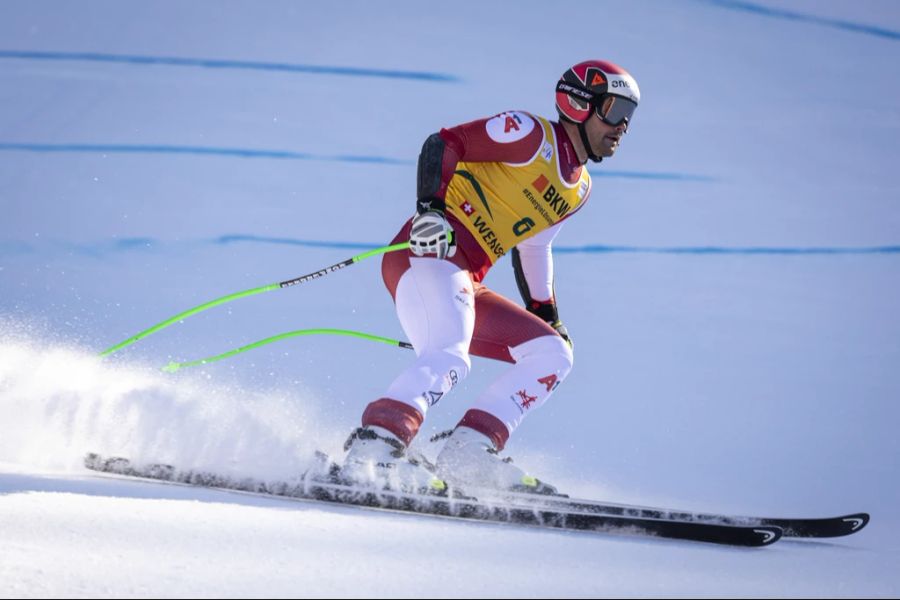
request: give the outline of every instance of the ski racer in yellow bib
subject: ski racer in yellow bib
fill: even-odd
[[[416,353],[416,359],[394,379],[381,397],[367,404],[359,426],[346,442],[347,454],[339,475],[347,482],[419,492],[450,484],[464,489],[481,488],[549,493],[555,489],[498,456],[517,427],[559,387],[573,366],[573,343],[558,314],[553,275],[552,244],[565,221],[585,206],[591,193],[591,179],[584,164],[614,156],[640,98],[636,82],[623,68],[606,61],[586,61],[568,69],[556,83],[556,106],[561,121],[555,122],[518,110],[440,130],[425,141],[418,162],[416,215],[405,223],[392,242],[409,241],[410,251],[385,254],[382,264],[383,279],[393,298],[398,318]],[[407,451],[429,411],[469,374],[472,355],[513,363],[511,367],[476,397],[443,446],[432,469],[422,468],[427,463]],[[524,308],[481,283],[489,270],[509,252]]]

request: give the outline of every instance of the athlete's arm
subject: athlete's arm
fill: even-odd
[[[559,318],[555,295],[553,267],[552,243],[562,226],[562,222],[557,224],[518,244],[512,251],[512,260],[517,284],[527,310],[547,322],[570,344],[572,343],[567,330]]]
[[[417,197],[417,212],[421,214],[430,210],[444,212],[446,191],[460,161],[475,162],[497,162],[520,163],[528,161],[535,155],[543,139],[542,124],[526,113],[513,110],[490,118],[477,120],[450,128],[446,128],[428,137],[423,145],[418,162]]]

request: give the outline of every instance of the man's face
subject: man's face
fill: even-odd
[[[626,131],[627,125],[624,123],[618,126],[612,126],[605,123],[595,111],[585,124],[586,131],[594,153],[604,158],[613,156],[618,147],[622,137]]]

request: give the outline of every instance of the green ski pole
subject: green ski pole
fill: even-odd
[[[219,305],[241,298],[278,289],[285,288],[304,283],[342,269],[370,257],[386,253],[405,249],[409,247],[409,241],[397,244],[386,246],[368,251],[323,269],[289,280],[231,294],[208,302],[178,314],[143,331],[101,352],[99,356],[107,356],[175,323],[193,315]]]
[[[161,370],[173,373],[183,368],[215,362],[258,347],[284,339],[301,336],[321,334],[350,336],[384,343],[412,350],[412,345],[406,342],[350,330],[336,329],[307,329],[293,331],[270,337],[221,354],[201,359],[179,363],[172,361]]]

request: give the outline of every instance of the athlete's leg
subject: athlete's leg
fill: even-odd
[[[395,290],[396,310],[402,326],[416,352],[416,360],[391,383],[384,397],[369,404],[362,417],[363,427],[376,426],[388,430],[408,445],[416,434],[429,407],[435,404],[469,373],[470,365],[469,351],[475,320],[475,300],[470,273],[450,261],[433,258],[409,258],[409,267],[399,278]]]
[[[452,484],[463,487],[488,488],[539,493],[555,493],[555,488],[530,475],[515,464],[499,458],[497,452],[503,449],[510,435],[528,414],[545,402],[571,370],[573,358],[570,346],[544,321],[503,297],[482,287],[476,291],[476,324],[471,350],[472,354],[513,362],[512,366],[478,397],[449,437],[436,460],[439,477]]]
[[[483,286],[476,288],[476,316],[475,329],[470,352],[475,355],[514,362],[513,366],[501,376],[476,399],[459,424],[476,430],[491,439],[496,450],[502,449],[511,434],[532,411],[542,405],[570,372],[573,364],[573,354],[569,345],[545,322],[516,304]]]

